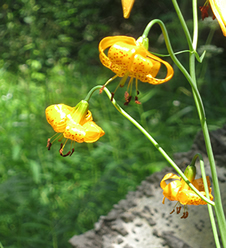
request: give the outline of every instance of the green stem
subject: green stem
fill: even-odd
[[[157,23],[160,27],[162,31],[165,41],[166,46],[171,58],[184,75],[190,84],[194,92],[197,97],[197,100],[202,107],[201,110],[202,111],[201,114],[202,118],[205,119],[205,113],[201,97],[198,90],[196,85],[192,79],[190,75],[184,67],[176,57],[171,45],[171,43],[169,39],[168,33],[164,24],[161,20],[157,19],[150,21],[149,23],[146,27],[142,36],[143,38],[147,38],[147,37],[152,26]]]
[[[193,49],[196,50],[198,41],[198,20],[197,5],[197,0],[193,0],[192,4],[193,2],[193,39],[192,46],[193,44]]]
[[[223,244],[225,248],[226,248],[226,224],[221,199],[219,185],[218,181],[217,176],[216,168],[211,145],[206,120],[205,113],[201,97],[197,88],[196,82],[195,69],[194,65],[195,65],[195,49],[197,45],[197,41],[196,40],[198,35],[198,31],[197,27],[194,31],[194,37],[195,39],[192,45],[191,37],[186,24],[178,6],[176,0],[172,0],[177,13],[186,36],[190,50],[191,51],[189,60],[190,62],[190,75],[176,57],[171,46],[167,31],[163,22],[159,20],[154,20],[149,23],[146,28],[143,34],[142,38],[147,38],[150,29],[156,22],[160,27],[164,36],[165,41],[167,49],[171,57],[174,62],[184,75],[190,84],[192,88],[193,93],[195,102],[200,120],[203,132],[206,145],[207,153],[209,158],[211,170],[213,181],[213,186],[215,194],[216,208],[215,206],[216,215],[218,222]],[[197,16],[193,18],[197,21]],[[196,10],[193,15],[197,14]],[[196,26],[198,22],[196,21]],[[193,6],[194,9],[194,3]]]
[[[183,29],[188,43],[189,49],[191,51],[193,51],[193,47],[191,37],[185,21],[178,5],[176,0],[172,0],[172,2],[174,6],[176,12],[179,18]]]
[[[195,54],[190,52],[189,61],[189,65],[191,78],[195,87],[192,87],[193,94],[199,117],[203,133],[206,146],[207,154],[209,159],[212,177],[213,185],[215,196],[215,210],[217,219],[222,240],[223,246],[226,247],[226,224],[225,217],[223,209],[221,197],[219,184],[217,174],[215,162],[209,134],[206,119],[204,115],[203,117],[204,109],[203,104],[200,104],[201,100],[197,98],[199,97],[194,89],[195,88],[197,89],[196,79],[195,60]],[[196,50],[197,43],[198,39],[198,33],[197,10],[197,1],[193,0],[193,18],[194,22],[193,49]],[[172,0],[174,5],[180,21],[183,28],[188,41],[189,46],[190,48],[190,40],[187,36],[190,36],[186,24],[180,11],[178,12],[178,6],[176,0]]]
[[[91,100],[90,99],[90,98],[95,91],[99,89],[103,89],[107,95],[109,99],[111,99],[112,104],[114,105],[117,110],[133,124],[145,135],[168,162],[183,179],[196,194],[201,198],[208,203],[213,206],[215,205],[215,203],[206,197],[201,194],[200,193],[188,179],[180,169],[168,155],[163,149],[147,131],[134,119],[120,107],[117,103],[114,98],[112,100],[112,95],[109,90],[105,87],[104,86],[104,89],[102,85],[98,85],[91,89],[89,93],[87,95],[85,99],[87,101]]]
[[[192,161],[191,164],[195,164],[196,159],[199,158],[200,163],[200,167],[202,175],[204,186],[205,192],[208,199],[210,199],[209,196],[209,190],[207,181],[206,176],[204,165],[204,163],[202,155],[198,153],[194,156]],[[212,228],[214,238],[216,246],[216,248],[220,248],[221,247],[220,244],[217,229],[213,212],[212,206],[208,204],[207,203],[209,215]]]

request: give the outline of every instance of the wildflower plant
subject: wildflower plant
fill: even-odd
[[[188,210],[187,205],[207,205],[215,241],[216,247],[220,247],[219,235],[223,246],[226,248],[226,223],[222,203],[215,162],[208,129],[204,106],[197,85],[196,66],[196,62],[201,63],[205,57],[205,51],[200,56],[197,51],[198,41],[198,15],[203,19],[208,16],[211,9],[213,10],[213,19],[216,17],[225,36],[226,12],[226,5],[224,0],[211,0],[203,2],[203,6],[197,6],[197,0],[192,0],[193,18],[193,33],[192,37],[176,0],[172,0],[172,2],[187,41],[188,50],[179,52],[188,52],[189,67],[188,71],[179,60],[171,45],[169,35],[164,23],[160,19],[151,20],[145,28],[143,33],[137,40],[132,37],[122,36],[110,36],[102,39],[99,44],[99,53],[101,63],[112,71],[115,75],[102,85],[98,85],[91,89],[85,98],[73,108],[63,104],[58,104],[47,107],[46,112],[46,117],[48,122],[53,128],[56,133],[54,137],[48,140],[47,146],[49,150],[54,140],[59,140],[61,144],[59,152],[63,156],[71,155],[75,151],[74,144],[84,142],[90,143],[98,141],[105,133],[93,120],[92,114],[89,109],[89,100],[97,90],[100,94],[104,91],[115,108],[136,127],[141,131],[175,170],[177,174],[171,173],[166,174],[160,183],[163,193],[163,204],[166,198],[169,200],[178,202],[175,207],[178,214],[184,206],[184,211],[181,218],[186,219],[188,216]],[[201,154],[194,154],[194,158],[183,173],[177,165],[168,155],[152,136],[133,118],[123,109],[119,106],[114,97],[117,89],[127,84],[127,89],[125,93],[125,105],[128,105],[133,96],[132,87],[134,83],[136,88],[135,97],[135,102],[140,104],[138,97],[139,93],[138,86],[138,81],[155,85],[164,83],[170,80],[173,76],[175,66],[180,70],[191,87],[204,138],[211,171],[212,185],[214,192],[213,198],[210,179],[206,176],[205,172],[203,159]],[[162,59],[163,55],[157,55],[149,51],[149,44],[148,37],[151,30],[154,25],[158,25],[161,29],[167,50],[171,59],[171,64]],[[124,17],[128,18],[135,0],[122,0]],[[107,87],[109,83],[118,77],[121,78],[116,86],[114,91],[110,92]],[[199,159],[202,176],[201,178],[196,179],[196,171],[195,162]],[[158,73],[161,66],[165,66],[167,71],[164,78],[159,78]],[[71,140],[71,147],[68,153],[62,154],[68,140]],[[214,213],[215,212],[218,228],[215,222]],[[197,12],[199,7],[201,12]],[[167,183],[170,178],[171,182]]]

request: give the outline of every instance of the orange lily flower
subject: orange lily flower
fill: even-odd
[[[178,201],[180,204],[185,205],[206,205],[207,203],[198,196],[186,183],[182,178],[172,173],[167,173],[164,177],[161,182],[160,185],[163,190],[163,195],[164,195],[162,203],[164,204],[165,200],[165,198],[169,199],[171,201]],[[203,196],[207,196],[204,190],[203,178],[196,179],[193,177],[190,181],[200,192]],[[207,177],[207,184],[208,182],[210,200],[213,200],[213,196],[211,195],[210,180],[208,176]],[[167,184],[165,181],[169,179],[176,179]],[[188,216],[188,212],[185,212],[182,218],[186,218]],[[176,209],[178,214],[179,213],[181,207],[180,207]],[[173,211],[171,213],[175,211],[173,209]]]
[[[120,83],[121,88],[124,85],[128,77],[130,77],[129,85],[128,87],[132,84],[133,78],[136,78],[136,89],[138,93],[137,84],[138,84],[137,80],[155,85],[164,83],[171,79],[174,73],[173,69],[170,64],[156,56],[152,54],[147,50],[143,44],[142,39],[135,40],[134,38],[125,36],[112,36],[104,38],[100,41],[99,46],[99,55],[101,63],[106,67],[112,70],[116,75],[107,82],[103,87],[105,86],[116,77],[123,77]],[[156,76],[160,70],[161,64],[164,64],[167,70],[167,74],[164,79],[157,79]],[[108,55],[104,54],[106,49],[108,49]]]
[[[209,0],[210,5],[215,16],[218,21],[219,24],[222,30],[224,36],[226,36],[226,1],[224,0]]]
[[[130,15],[130,13],[131,11],[135,0],[121,0],[123,11],[123,15],[125,19],[128,19]]]
[[[45,112],[47,121],[52,127],[56,133],[60,133],[53,141],[57,139],[61,142],[65,137],[65,144],[61,143],[60,152],[61,156],[66,156],[70,155],[74,152],[74,148],[65,155],[63,154],[63,150],[69,138],[73,142],[83,143],[84,142],[88,143],[92,143],[96,141],[106,133],[93,121],[92,114],[88,109],[88,101],[81,101],[75,107],[71,107],[64,104],[58,104],[52,105],[46,108]],[[49,150],[52,144],[50,139],[48,139],[47,146]]]

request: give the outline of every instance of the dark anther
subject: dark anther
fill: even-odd
[[[124,105],[128,105],[132,98],[132,95],[131,97],[127,91],[126,91],[124,95],[126,103],[125,101]]]
[[[72,153],[71,151],[70,156],[74,153],[74,148],[72,148]]]
[[[199,8],[201,12],[201,17],[203,21],[206,17],[210,16],[208,14],[208,12],[209,6],[201,6],[203,7],[199,7]]]
[[[51,141],[50,143],[50,138],[48,138],[47,143],[47,147],[49,151],[52,145]]]
[[[138,100],[138,96],[135,96],[135,102],[136,104],[140,104],[142,103]]]
[[[59,152],[62,157],[66,157],[71,154],[70,150],[67,154],[63,154],[63,149],[60,149]]]
[[[126,106],[129,104],[132,98],[132,96],[129,96],[125,103],[123,104]]]
[[[171,215],[174,211],[175,213],[175,209],[174,209],[170,212]]]
[[[181,205],[180,207],[176,207],[177,214],[179,214],[181,210]]]
[[[116,93],[112,92],[111,95],[111,101],[113,101],[114,95]]]
[[[186,219],[188,216],[188,211],[184,212],[181,218],[182,220],[182,218]]]
[[[126,91],[124,95],[125,100],[127,100],[129,97],[129,93]]]
[[[137,89],[137,95],[139,95],[139,91]]]
[[[61,148],[60,146],[59,152],[62,157],[65,157],[71,154],[70,150],[67,154],[63,154],[63,147],[62,149],[63,145],[61,142]]]

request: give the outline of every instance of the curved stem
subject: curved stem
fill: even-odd
[[[134,119],[120,107],[117,103],[114,98],[112,100],[112,95],[109,90],[101,85],[97,86],[96,86],[90,90],[85,99],[87,101],[89,101],[90,98],[95,91],[99,89],[103,89],[112,103],[119,112],[125,117],[143,133],[162,155],[167,161],[183,179],[196,194],[201,198],[208,203],[213,206],[215,205],[215,203],[206,197],[200,194],[200,193],[188,179],[180,169],[175,163],[168,155],[163,149],[147,131]]]
[[[152,26],[157,23],[160,27],[162,31],[165,41],[166,46],[171,58],[184,75],[190,84],[194,92],[194,95],[196,95],[198,101],[200,106],[203,106],[200,108],[202,120],[203,119],[205,119],[205,113],[201,97],[197,88],[196,84],[193,80],[190,75],[184,67],[176,57],[171,45],[169,38],[168,33],[163,22],[161,20],[157,19],[150,21],[149,23],[145,29],[143,34],[142,37],[145,38],[146,38]]]

